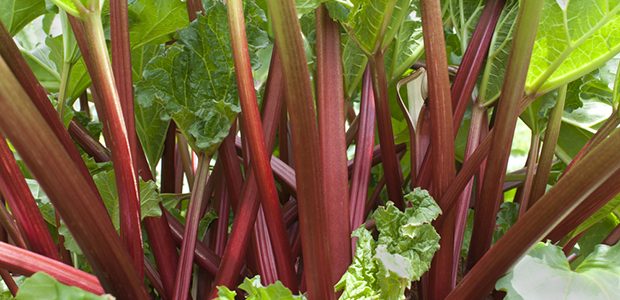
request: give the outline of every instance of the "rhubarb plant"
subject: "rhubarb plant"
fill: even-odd
[[[617,244],[620,239],[620,89],[620,2],[595,0],[185,0],[0,0],[0,272],[2,295],[30,300],[41,296],[134,299],[481,299],[491,296],[508,299],[571,298],[612,298],[617,292]]]

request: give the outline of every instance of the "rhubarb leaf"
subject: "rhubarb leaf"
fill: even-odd
[[[409,13],[398,30],[391,47],[389,47],[386,53],[385,58],[386,67],[389,73],[389,80],[393,82],[400,79],[403,73],[415,63],[422,55],[424,51],[422,30],[421,15],[418,7],[417,2],[412,1]]]
[[[91,3],[98,4],[100,10],[103,5],[104,0],[49,0],[53,3],[65,11],[69,14],[78,18],[82,18],[81,17],[79,6],[82,6],[87,9],[91,7]]]
[[[513,32],[515,28],[519,8],[518,1],[512,1],[506,5],[502,12],[499,19],[492,39],[487,57],[487,61],[483,70],[481,78],[479,82],[479,100],[482,105],[487,106],[493,103],[499,97],[503,83],[505,72],[513,37]]]
[[[110,170],[100,172],[94,175],[93,179],[97,187],[115,228],[118,231],[120,227],[120,218],[119,201],[114,171]],[[162,200],[157,190],[157,186],[155,182],[151,181],[146,182],[140,179],[140,195],[141,217],[143,219],[147,217],[158,217],[163,215],[159,205]],[[68,250],[80,254],[82,253],[77,244],[69,232],[67,227],[62,223],[59,229],[59,233],[65,237],[65,245]]]
[[[45,0],[4,0],[0,2],[0,20],[12,36],[14,35],[22,29],[26,25],[45,12]]]
[[[153,101],[150,106],[141,105],[137,100],[134,105],[136,132],[149,164],[153,170],[160,159],[163,152],[165,140],[170,122],[170,120],[160,116],[165,115],[165,106],[160,102]],[[154,45],[145,45],[132,51],[132,76],[135,82],[142,80],[142,75],[145,65],[159,52],[159,47]]]
[[[259,274],[251,279],[245,278],[243,283],[239,285],[239,288],[247,293],[245,299],[252,300],[270,300],[274,299],[289,300],[301,300],[306,298],[303,295],[299,296],[294,294],[279,281],[276,282],[267,286],[262,285]],[[235,300],[236,292],[230,290],[224,286],[218,286],[218,296],[217,300]]]
[[[496,283],[496,289],[507,292],[505,300],[538,299],[554,299],[561,295],[563,299],[620,299],[620,294],[620,252],[620,243],[614,246],[598,245],[593,252],[584,259],[573,271],[566,257],[562,251],[562,248],[549,243],[538,243],[514,266],[510,272]]]
[[[161,105],[166,113],[159,116],[164,120],[172,118],[177,126],[186,137],[194,151],[210,154],[214,153],[220,143],[227,135],[232,122],[240,110],[237,101],[237,90],[228,28],[226,7],[218,2],[208,8],[205,15],[200,17],[178,33],[178,39],[175,45],[168,47],[161,46],[158,53],[144,68],[143,79],[136,85],[136,94],[138,105],[149,108],[153,105]],[[265,18],[257,15],[261,10],[253,4],[247,3],[246,8],[248,32],[252,32],[249,42],[253,50],[268,46],[268,39],[259,22],[265,22]]]
[[[542,13],[543,17],[540,24],[532,56],[526,84],[526,90],[529,94],[547,92],[587,74],[598,68],[610,59],[620,52],[620,2],[616,1],[582,0],[573,0],[565,2],[564,6],[553,0],[546,0]]]
[[[135,0],[130,2],[128,7],[129,29],[131,48],[136,49],[146,44],[159,44],[172,40],[172,34],[178,30],[188,25],[187,10],[187,5],[185,1],[177,0]]]
[[[344,25],[357,43],[361,50],[365,53],[369,55],[373,54],[377,51],[386,49],[392,41],[405,17],[410,14],[410,6],[411,0],[393,0],[385,1],[363,0],[352,0],[353,7]]]
[[[99,296],[83,290],[79,288],[65,285],[59,282],[54,278],[47,274],[42,272],[38,272],[24,280],[23,284],[21,285],[15,298],[17,300],[37,300],[41,299],[52,300],[74,299],[87,300],[111,300],[115,298],[109,295]]]
[[[447,2],[448,8],[449,19],[454,27],[454,31],[460,42],[461,53],[464,53],[482,12],[486,1],[478,0],[451,0]]]
[[[236,85],[228,32],[225,7],[221,4],[212,6],[205,16],[201,16],[188,27],[179,32],[179,39],[175,45],[168,48],[161,47],[159,54],[146,65],[143,75],[144,79],[137,83],[136,95],[138,103],[145,108],[156,103],[164,107],[166,112],[164,119],[171,117],[188,140],[191,147],[198,152],[213,153],[227,135],[232,122],[239,111],[237,100]]]
[[[361,83],[364,71],[368,62],[368,58],[351,37],[344,37],[342,41],[343,47],[342,59],[343,61],[343,71],[345,88],[345,92],[348,99],[352,98],[360,83]]]
[[[441,210],[426,190],[416,189],[404,197],[408,205],[404,212],[397,209],[391,201],[379,208],[371,216],[375,221],[379,239],[374,240],[370,232],[364,227],[355,230],[352,236],[358,238],[353,262],[341,279],[335,286],[336,290],[343,291],[341,299],[404,299],[404,291],[411,286],[411,281],[417,281],[429,269],[434,254],[439,248],[439,236],[430,223],[437,218]]]

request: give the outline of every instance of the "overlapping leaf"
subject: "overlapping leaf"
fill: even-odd
[[[533,299],[556,299],[560,297],[564,299],[616,299],[620,298],[620,256],[620,244],[614,246],[600,245],[572,271],[565,255],[560,247],[550,244],[539,243],[532,248],[513,268],[507,275],[499,280],[496,285],[497,289],[507,292],[506,299],[510,300]]]
[[[273,284],[267,286],[263,286],[258,275],[252,278],[246,278],[240,286],[239,284],[239,288],[247,293],[245,299],[252,300],[270,300],[274,299],[289,300],[302,300],[306,297],[295,295],[279,281]],[[218,298],[215,300],[235,300],[236,292],[229,290],[227,287],[221,286],[218,289]]]
[[[99,172],[94,175],[93,179],[97,187],[114,226],[118,231],[120,227],[120,218],[119,201],[115,178],[113,170]],[[152,217],[157,217],[163,215],[159,205],[162,201],[157,189],[156,183],[152,181],[147,182],[140,180],[139,189],[140,187],[140,196],[141,218]],[[65,246],[70,250],[76,253],[81,253],[81,251],[71,235],[67,227],[62,224],[59,229],[59,233],[65,237]]]
[[[451,0],[447,2],[449,19],[454,27],[455,32],[459,39],[461,44],[461,51],[463,54],[467,46],[484,7],[486,1],[478,0]]]
[[[79,288],[65,285],[43,272],[37,272],[30,277],[24,280],[23,284],[19,288],[19,290],[15,298],[17,300],[38,300],[42,299],[55,300],[73,299],[88,300],[110,300],[115,298],[109,295],[99,296],[83,290]]]
[[[511,1],[504,9],[499,19],[491,42],[487,59],[479,84],[479,101],[482,105],[486,106],[491,104],[499,97],[503,83],[506,66],[512,42],[512,36],[515,28],[516,20],[519,8],[518,1]]]
[[[403,20],[409,13],[411,0],[390,0],[384,1],[362,0],[352,0],[353,7],[348,15],[347,19],[344,23],[352,37],[357,43],[361,50],[368,54],[372,54],[381,49],[382,50],[386,48],[396,34]]]
[[[389,80],[392,82],[401,78],[402,74],[422,56],[424,50],[421,17],[417,3],[418,2],[412,1],[409,9],[409,13],[405,18],[393,39],[392,45],[386,50],[385,61],[388,72]]]
[[[154,58],[145,66],[142,80],[137,83],[136,95],[139,105],[146,108],[156,105],[163,107],[164,114],[160,118],[172,118],[188,140],[193,149],[200,152],[213,153],[227,134],[232,122],[239,110],[237,102],[237,92],[227,20],[226,7],[218,1],[208,8],[205,16],[201,16],[188,27],[179,32],[177,43],[169,47],[161,46]],[[250,46],[255,52],[269,45],[267,34],[263,30],[266,20],[263,12],[254,3],[246,3],[247,28]],[[259,61],[253,58],[253,62]]]
[[[390,201],[386,206],[378,208],[372,216],[376,223],[376,227],[379,234],[377,242],[373,239],[371,233],[362,226],[354,232],[353,236],[358,238],[355,256],[351,265],[336,286],[336,290],[344,290],[340,299],[404,299],[404,292],[406,288],[410,287],[411,281],[419,280],[422,274],[428,270],[434,253],[439,249],[439,236],[430,223],[442,212],[427,191],[417,189],[405,196],[406,201],[412,205],[403,212],[396,208]]]
[[[131,48],[135,49],[147,44],[157,44],[166,42],[172,39],[171,35],[180,29],[188,25],[187,10],[186,2],[179,0],[135,0],[130,2],[128,7],[129,13],[129,21]]]
[[[561,5],[556,0],[545,0],[541,22],[534,47],[526,85],[526,89],[528,93],[549,91],[578,78],[598,68],[620,51],[620,2],[616,1],[584,0],[572,0]]]
[[[4,0],[0,2],[0,20],[4,25],[11,35],[14,35],[22,29],[26,25],[45,12],[45,0]]]
[[[228,32],[226,10],[222,3],[209,9],[206,16],[201,16],[188,27],[179,32],[179,39],[175,45],[167,48],[161,47],[158,54],[146,65],[143,75],[143,80],[137,84],[137,100],[141,106],[146,107],[156,104],[163,106],[168,116],[172,118],[187,138],[192,148],[197,151],[212,153],[227,134],[232,122],[239,110],[237,103],[236,85]]]

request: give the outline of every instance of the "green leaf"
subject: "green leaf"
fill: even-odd
[[[298,16],[299,17],[301,18],[301,16],[314,12],[315,9],[320,5],[322,1],[320,0],[295,0],[296,4],[296,8]]]
[[[49,199],[36,180],[32,179],[25,179],[31,192],[44,219],[47,223],[56,227],[55,210]]]
[[[160,117],[167,118],[171,117],[187,138],[191,147],[196,151],[212,154],[227,135],[232,122],[239,111],[234,70],[230,46],[226,9],[223,4],[216,4],[207,11],[205,16],[201,16],[188,27],[180,31],[177,43],[169,48],[162,47],[159,53],[146,65],[143,75],[143,80],[137,83],[136,94],[139,105],[149,107],[155,103],[164,107],[166,114]]]
[[[238,287],[247,293],[245,299],[252,300],[273,300],[277,299],[288,300],[298,300],[305,299],[305,297],[295,295],[279,281],[266,287],[262,285],[259,274],[251,279],[245,278],[242,284]],[[236,295],[237,294],[226,287],[220,286],[218,288],[218,296],[217,300],[234,300]]]
[[[62,284],[52,277],[45,273],[41,272],[37,272],[30,277],[24,280],[24,283],[20,286],[17,294],[15,298],[17,300],[41,300],[39,299],[54,300],[76,299],[85,300],[110,300],[115,298],[109,295],[99,296],[83,290],[79,288]]]
[[[572,271],[567,259],[560,247],[550,244],[538,243],[516,264],[510,272],[496,283],[496,288],[507,293],[506,300],[532,299],[554,299],[561,295],[563,299],[620,299],[620,294],[620,252],[620,244],[612,247],[605,245],[600,245]]]
[[[100,193],[104,203],[111,217],[113,223],[116,229],[119,229],[120,224],[119,213],[119,202],[116,184],[115,175],[113,171],[99,172],[92,177]],[[161,200],[157,191],[157,185],[152,181],[146,182],[140,179],[140,186],[141,218],[150,217],[156,217],[161,216],[162,213],[159,207]]]
[[[481,0],[451,0],[447,2],[448,8],[449,19],[454,27],[455,34],[459,39],[461,47],[461,53],[464,53],[482,12],[485,2]]]
[[[496,228],[494,232],[493,240],[496,241],[504,235],[517,220],[519,213],[519,204],[515,202],[505,202],[501,204],[501,205],[497,215]]]
[[[14,35],[22,29],[26,25],[45,12],[45,0],[2,0],[0,3],[0,20],[4,25],[11,35]]]
[[[620,207],[620,196],[616,196],[595,213],[592,215],[581,224],[571,233],[571,237],[575,237],[582,232],[590,228],[606,218],[615,210]]]
[[[3,279],[0,282],[0,299],[14,299],[11,292],[6,283]],[[17,286],[21,286],[26,278],[27,277],[21,276],[13,276],[13,278]]]
[[[140,105],[139,100],[134,103],[136,131],[140,142],[151,168],[155,168],[163,152],[164,144],[170,120],[161,116],[166,114],[164,103],[153,101],[150,106]],[[145,45],[132,50],[132,74],[133,80],[139,84],[142,79],[142,75],[146,65],[149,61],[159,53],[160,47],[153,45]]]
[[[368,62],[368,58],[352,38],[347,36],[342,39],[343,49],[342,57],[345,89],[346,95],[348,99],[352,98],[361,82],[366,66]]]
[[[614,213],[609,213],[595,224],[587,229],[587,230],[579,240],[574,250],[578,256],[571,264],[573,266],[579,265],[588,255],[592,253],[597,245],[601,244],[618,225],[620,221]]]
[[[379,299],[380,294],[377,288],[377,279],[375,276],[378,268],[374,261],[376,243],[371,234],[367,229],[361,227],[352,232],[352,238],[357,238],[355,254],[353,258],[352,263],[339,281],[335,286],[336,290],[343,291],[340,299]]]
[[[395,37],[391,47],[387,50],[385,63],[389,73],[389,80],[393,82],[400,79],[403,73],[415,63],[422,55],[424,50],[423,43],[422,26],[420,14],[417,2],[411,1],[410,14],[406,16]]]
[[[541,22],[534,47],[526,84],[526,90],[529,94],[547,92],[576,79],[596,69],[620,52],[620,37],[617,33],[620,28],[620,2],[616,1],[584,0],[572,0],[566,3],[564,10],[555,0],[546,0],[543,10],[543,18]]]
[[[116,230],[118,231],[120,227],[120,220],[119,201],[114,172],[113,170],[99,172],[94,175],[93,179],[97,187]],[[160,217],[162,213],[159,205],[162,200],[158,192],[156,183],[152,181],[147,182],[140,180],[139,189],[140,187],[140,195],[141,217],[143,219],[147,217]],[[65,225],[61,224],[58,232],[65,237],[65,246],[71,251],[80,254],[82,253]]]
[[[135,0],[130,2],[128,7],[129,29],[131,48],[136,49],[148,44],[160,44],[172,40],[172,34],[182,28],[187,26],[189,22],[187,16],[187,6],[185,2],[180,0]]]
[[[557,92],[551,92],[553,93],[548,93],[538,98],[528,106],[524,112],[520,116],[521,120],[531,129],[534,134],[541,134],[546,128],[548,121],[550,112],[555,105],[557,97]]]
[[[82,94],[91,85],[91,79],[87,71],[83,58],[78,53],[72,53],[68,55],[72,55],[76,56],[72,59],[68,85],[67,86],[66,95],[69,101],[67,102],[70,104]],[[45,40],[45,45],[49,48],[49,52],[48,56],[49,60],[53,62],[55,66],[55,70],[56,74],[60,74],[62,70],[65,57],[63,42],[64,35],[59,35],[54,37],[48,36]],[[57,92],[59,88],[56,88],[49,91]],[[60,84],[60,77],[58,81],[58,87]]]
[[[560,134],[558,138],[558,143],[556,147],[556,155],[560,159],[566,164],[570,163],[570,162],[579,152],[582,148],[593,136],[593,132],[591,131],[575,125],[571,123],[563,122],[560,129]]]
[[[368,55],[374,54],[377,50],[385,50],[396,34],[404,18],[410,13],[409,9],[411,0],[388,0],[384,1],[364,0],[352,0],[353,7],[344,26],[348,28],[349,33],[364,53]]]
[[[340,299],[404,299],[404,291],[410,286],[411,282],[418,280],[429,268],[434,254],[439,248],[439,236],[430,223],[437,218],[441,211],[428,192],[420,189],[416,189],[404,197],[410,206],[404,212],[397,209],[392,202],[388,202],[385,207],[379,207],[372,215],[379,233],[377,241],[374,240],[370,232],[362,226],[351,235],[358,238],[353,262],[341,279],[335,286],[336,290],[344,290]]]
[[[501,14],[493,36],[491,42],[487,59],[479,84],[479,101],[484,106],[489,106],[499,97],[503,83],[505,73],[511,45],[512,45],[513,34],[519,9],[518,1],[512,1],[506,5]]]
[[[237,295],[235,291],[231,291],[231,290],[224,286],[219,286],[217,287],[218,291],[218,298],[214,299],[217,300],[235,300],[236,295]]]
[[[79,6],[82,6],[86,8],[90,8],[91,3],[95,3],[99,4],[98,6],[99,10],[103,4],[104,0],[49,0],[53,3],[65,11],[69,14],[78,18],[82,18],[80,11]]]

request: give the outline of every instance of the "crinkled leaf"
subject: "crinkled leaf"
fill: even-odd
[[[22,29],[26,25],[45,12],[45,0],[2,0],[0,3],[0,20],[12,36],[14,35]]]
[[[618,99],[614,95],[620,87],[617,83],[618,78],[618,68],[620,65],[620,57],[618,55],[606,63],[600,68],[573,81],[568,85],[567,98],[567,104],[565,110],[570,113],[582,107],[584,101],[590,100],[607,103],[617,108]]]
[[[214,299],[217,300],[235,300],[236,295],[237,295],[235,291],[231,291],[231,290],[224,286],[219,286],[217,287],[218,291],[218,298]]]
[[[501,205],[497,215],[496,228],[494,232],[494,236],[493,240],[496,241],[504,235],[516,221],[518,217],[519,211],[519,204],[515,202],[505,202],[501,204]]]
[[[297,296],[293,295],[291,291],[287,288],[279,281],[277,281],[273,284],[267,286],[263,286],[260,280],[260,276],[256,276],[250,279],[245,278],[243,283],[239,285],[239,288],[243,290],[247,293],[246,299],[251,300],[263,300],[280,299],[285,300],[304,299],[304,296]]]
[[[172,39],[172,34],[178,30],[188,25],[187,8],[185,1],[177,0],[132,0],[128,6],[129,30],[131,45],[131,49],[136,49],[146,44],[157,44],[166,42]]]
[[[350,37],[343,39],[343,59],[346,94],[348,98],[352,98],[362,78],[368,60],[367,56],[380,49],[385,52],[385,63],[388,70],[388,80],[393,81],[398,79],[423,53],[423,43],[420,14],[418,10],[417,2],[408,0],[377,1],[360,0],[352,2],[353,6],[347,12],[348,18],[343,22],[348,31]]]
[[[239,111],[233,62],[231,52],[226,9],[224,5],[219,2],[208,8],[205,16],[201,16],[186,28],[179,32],[177,44],[167,48],[161,47],[158,54],[146,65],[143,74],[143,80],[137,83],[136,94],[139,105],[146,107],[161,105],[165,112],[160,118],[166,119],[171,117],[189,141],[191,147],[196,151],[212,154],[227,135],[232,122]],[[259,45],[253,44],[254,49],[267,46],[266,33],[260,29],[253,29],[253,27],[263,28],[255,24],[257,20],[264,22],[265,18],[255,17],[250,13],[248,19],[248,31],[255,32],[249,42],[261,41]],[[261,10],[254,5],[247,5],[256,12]],[[245,10],[252,12],[250,8]],[[255,37],[260,34],[264,36]]]
[[[252,278],[245,278],[242,284],[239,285],[239,288],[247,293],[245,299],[252,300],[271,300],[275,299],[290,300],[298,300],[305,299],[305,297],[295,295],[279,281],[266,287],[262,285],[259,274]],[[231,300],[235,299],[236,293],[228,289],[227,287],[219,286],[218,289],[218,300]]]
[[[496,25],[496,29],[492,38],[486,62],[479,84],[479,102],[485,106],[488,106],[499,97],[503,83],[507,63],[510,50],[512,44],[513,34],[519,9],[518,1],[512,1],[505,6]]]
[[[496,288],[507,293],[506,300],[534,299],[554,299],[561,295],[566,299],[620,299],[620,294],[620,250],[620,244],[611,247],[606,245],[599,245],[595,249],[573,272],[570,267],[568,261],[561,248],[551,244],[538,243],[517,263],[510,272],[496,283]]]
[[[426,191],[416,189],[406,196],[406,201],[412,205],[403,212],[397,209],[392,202],[388,202],[385,207],[379,207],[372,216],[375,221],[377,230],[379,233],[377,241],[373,239],[371,233],[362,226],[351,235],[358,238],[353,262],[336,286],[336,290],[344,290],[340,299],[404,299],[404,290],[409,287],[412,281],[418,280],[430,267],[433,255],[439,248],[439,236],[431,224],[441,212],[438,206]]]
[[[545,0],[541,22],[534,47],[526,84],[526,89],[528,93],[549,91],[578,78],[592,71],[601,66],[620,51],[620,14],[620,2],[616,1],[584,0],[573,0],[566,2],[565,10],[555,0]]]
[[[413,226],[420,225],[424,223],[429,223],[436,219],[441,213],[441,209],[437,205],[434,200],[428,192],[429,191],[417,188],[405,195],[405,199],[414,209],[409,208],[405,210],[405,214],[407,217],[407,226]]]
[[[343,291],[340,299],[379,299],[380,292],[377,288],[377,279],[375,275],[377,272],[377,266],[374,262],[376,243],[371,234],[367,229],[361,227],[352,232],[352,238],[357,238],[355,254],[353,258],[352,263],[339,281],[335,286],[335,290]]]
[[[175,45],[168,48],[161,47],[159,54],[148,63],[143,74],[144,79],[137,83],[137,102],[144,107],[149,107],[155,103],[164,107],[166,113],[163,117],[170,116],[187,138],[194,151],[213,153],[227,134],[232,122],[239,110],[237,101],[234,71],[229,42],[225,8],[220,4],[209,11],[208,16],[200,17],[187,28],[179,32],[179,41]]]
[[[15,298],[17,300],[38,300],[42,299],[53,300],[77,299],[84,300],[110,300],[115,298],[109,295],[99,296],[83,290],[79,288],[62,284],[52,277],[45,273],[41,272],[37,272],[30,277],[24,280],[23,284],[19,288],[18,292]]]
[[[404,257],[399,254],[393,254],[388,251],[386,245],[379,245],[376,249],[375,259],[379,262],[378,267],[377,282],[382,292],[381,299],[404,299],[404,295],[405,289],[409,287],[411,282],[410,278],[412,278],[414,271],[411,262],[408,258]]]

